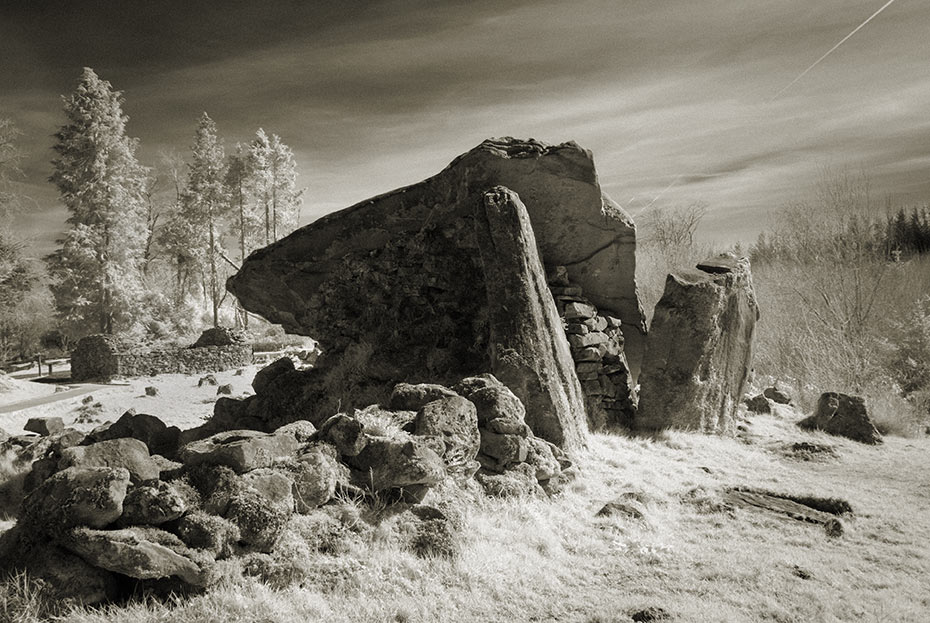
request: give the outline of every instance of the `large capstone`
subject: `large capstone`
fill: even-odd
[[[601,192],[591,154],[573,143],[551,146],[530,140],[489,140],[455,160],[441,173],[420,183],[374,198],[328,216],[251,255],[227,285],[244,307],[284,326],[287,331],[319,338],[325,354],[317,368],[330,371],[327,387],[349,387],[334,374],[365,371],[367,387],[337,397],[341,409],[386,401],[396,382],[450,382],[493,370],[487,268],[492,262],[493,249],[479,242],[487,230],[475,222],[483,216],[484,192],[501,185],[517,193],[527,212],[542,265],[565,267],[572,282],[583,288],[586,296],[602,313],[622,320],[627,358],[635,375],[641,358],[644,323],[635,285],[635,228],[630,218]],[[275,380],[274,399],[260,399],[248,408],[260,419],[269,412],[321,419],[312,410],[325,410],[318,397],[296,388],[312,380],[310,374],[290,372]],[[281,390],[290,384],[287,397]]]
[[[636,429],[648,431],[671,428],[717,433],[733,432],[737,407],[743,394],[750,367],[753,331],[759,314],[752,284],[749,262],[731,255],[724,255],[699,264],[696,270],[682,271],[668,276],[663,296],[657,305],[650,329],[640,382],[639,408],[635,419]]]

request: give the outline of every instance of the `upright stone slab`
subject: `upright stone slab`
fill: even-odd
[[[668,276],[664,293],[656,308],[649,334],[640,382],[639,408],[635,419],[636,429],[647,431],[671,428],[717,433],[732,432],[737,405],[742,396],[750,367],[753,332],[759,313],[753,289],[749,261],[727,254],[698,264],[697,270],[682,271]]]
[[[526,408],[526,421],[536,434],[564,448],[576,448],[582,444],[586,429],[584,401],[567,340],[538,255],[536,241],[527,210],[515,192],[500,186],[485,193],[475,220],[480,255],[485,275],[490,329],[490,357],[492,373],[518,396]]]

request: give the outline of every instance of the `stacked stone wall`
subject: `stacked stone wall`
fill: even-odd
[[[582,288],[569,282],[565,267],[557,266],[548,271],[549,285],[565,329],[576,371],[584,395],[589,425],[592,430],[599,430],[611,425],[632,426],[636,408],[632,390],[630,370],[624,353],[624,339],[620,319],[601,313],[583,294]]]

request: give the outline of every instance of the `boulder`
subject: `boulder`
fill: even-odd
[[[420,408],[414,421],[414,431],[415,435],[437,437],[444,442],[444,451],[440,453],[447,467],[473,461],[479,449],[480,441],[475,403],[455,394],[427,403]]]
[[[647,431],[674,428],[715,433],[733,433],[737,407],[743,395],[751,364],[752,340],[755,324],[759,317],[748,260],[726,254],[698,265],[698,270],[682,271],[668,276],[664,293],[656,308],[649,334],[640,382],[639,407],[633,423],[637,429]]]
[[[477,418],[479,426],[485,426],[490,421],[496,419],[505,419],[515,421],[524,422],[526,415],[526,409],[520,399],[508,388],[492,377],[494,383],[483,387],[479,387],[467,393],[466,397],[475,405]]]
[[[185,499],[170,483],[158,481],[150,484],[136,486],[129,490],[123,503],[123,513],[120,521],[127,525],[159,525],[178,518],[188,509]]]
[[[174,527],[174,531],[185,545],[192,548],[206,551],[212,556],[218,559],[226,558],[237,551],[237,544],[242,538],[238,527],[227,519],[200,511],[193,511],[183,516]]]
[[[256,491],[265,499],[267,503],[288,513],[293,512],[295,500],[293,495],[294,479],[277,469],[269,468],[259,468],[246,473],[243,477],[243,482]]]
[[[566,267],[567,274],[605,314],[621,318],[627,333],[627,353],[633,368],[638,369],[644,325],[635,285],[635,228],[630,218],[601,192],[591,154],[572,143],[555,146],[507,138],[487,141],[454,161],[446,170],[419,184],[381,196],[327,216],[252,254],[226,285],[246,308],[284,326],[289,331],[320,338],[325,354],[319,367],[339,361],[352,344],[370,349],[357,367],[386,386],[385,400],[396,382],[412,379],[454,379],[492,369],[486,307],[496,302],[488,298],[484,270],[491,258],[480,258],[478,238],[489,231],[475,226],[477,206],[483,209],[484,192],[501,184],[524,198],[529,229],[531,221],[542,263]],[[370,395],[355,404],[342,403],[341,410],[370,404]]]
[[[292,434],[284,433],[276,433],[268,434],[250,430],[234,430],[216,434],[201,440],[189,443],[180,449],[179,458],[188,467],[203,464],[208,464],[228,466],[239,474],[261,467],[271,467],[276,460],[287,457],[295,453],[300,444]]]
[[[94,467],[69,467],[52,475],[26,497],[23,502],[20,521],[36,532],[56,536],[72,527],[82,525],[100,529],[120,517],[123,511],[123,504],[130,481],[130,473],[124,468]]]
[[[244,343],[246,340],[244,335],[239,331],[226,327],[211,327],[204,331],[190,348],[198,348],[212,346],[226,346]]]
[[[367,442],[367,438],[364,433],[364,426],[360,421],[345,414],[339,413],[331,417],[322,424],[316,437],[333,445],[340,454],[349,457],[358,455],[362,450]]]
[[[336,460],[334,456],[318,445],[312,445],[300,453],[297,460],[290,470],[293,481],[293,496],[297,513],[303,514],[307,513],[331,500],[335,492],[337,483],[349,479],[348,469]]]
[[[153,528],[146,529],[130,528],[115,530],[96,530],[85,527],[72,529],[61,544],[94,566],[137,579],[151,579],[175,576],[194,586],[205,586],[209,581],[210,575],[195,562],[177,551],[188,549],[175,535]]]
[[[275,378],[285,373],[294,371],[295,367],[292,359],[287,356],[280,358],[258,371],[253,379],[252,384],[253,390],[257,393],[262,393]]]
[[[147,446],[150,453],[171,456],[175,452],[180,431],[176,426],[168,426],[157,417],[152,415],[127,411],[116,422],[96,429],[84,439],[83,444],[87,445],[102,441],[125,438],[133,438],[141,441]]]
[[[214,374],[208,374],[198,379],[198,387],[209,386],[217,386],[218,382]]]
[[[396,488],[404,488],[421,485],[430,486],[437,484],[442,480],[446,472],[442,459],[420,439],[396,439],[371,435],[365,447],[357,456],[346,459],[357,472],[356,478],[360,484],[369,488],[373,491],[379,491]]]
[[[863,398],[836,392],[826,392],[821,395],[814,414],[798,422],[799,427],[810,430],[821,430],[832,435],[843,436],[867,444],[877,444],[882,442],[882,437],[876,428],[869,415]]]
[[[748,411],[752,413],[764,414],[771,413],[771,406],[767,397],[761,393],[751,398],[747,398],[745,401]]]
[[[441,385],[424,383],[420,384],[399,383],[394,388],[389,400],[389,409],[397,411],[402,410],[417,411],[430,402],[443,398],[457,396],[455,392]]]
[[[62,450],[58,468],[63,469],[73,466],[124,468],[129,472],[131,478],[134,483],[158,479],[160,475],[160,469],[158,465],[151,457],[146,444],[139,440],[132,438],[120,438],[95,443],[85,446],[74,446]]]
[[[37,433],[42,436],[47,436],[62,432],[64,429],[64,424],[62,418],[58,417],[35,417],[29,419],[23,427],[25,431]]]
[[[280,505],[271,504],[266,497],[254,489],[246,488],[233,495],[223,516],[237,527],[240,533],[240,543],[251,549],[263,552],[272,552],[284,531],[292,512]]]
[[[479,252],[484,269],[490,327],[489,347],[492,373],[518,397],[526,408],[527,422],[535,434],[567,449],[581,447],[587,429],[584,400],[558,312],[545,280],[545,274],[538,254],[536,241],[526,208],[516,194],[507,188],[498,187],[485,193],[475,219]]]
[[[233,392],[233,388],[231,384],[223,384],[218,386],[217,391],[217,395],[231,395]]]
[[[785,388],[776,383],[775,385],[767,388],[763,391],[763,395],[777,404],[782,404],[786,405],[791,403],[792,399],[790,392]]]

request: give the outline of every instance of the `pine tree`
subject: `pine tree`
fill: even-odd
[[[128,327],[141,313],[143,251],[147,237],[144,193],[146,172],[135,157],[137,142],[126,135],[127,116],[122,113],[122,93],[113,90],[109,82],[100,79],[91,68],[85,68],[74,92],[63,100],[67,122],[56,134],[54,169],[50,179],[58,188],[60,197],[70,214],[67,220],[70,228],[59,242],[62,246],[49,257],[49,265],[56,282],[53,289],[59,314],[81,333],[96,330],[108,334]]]
[[[226,171],[224,149],[217,135],[216,125],[205,111],[198,125],[192,150],[194,158],[189,166],[189,179],[183,202],[185,205],[188,219],[205,238],[201,242],[206,268],[209,272],[209,296],[212,306],[213,326],[219,326],[219,308],[222,297],[218,276],[220,259],[223,255],[222,250],[223,221],[229,209],[229,203],[225,185]]]
[[[265,244],[269,244],[290,232],[295,228],[299,218],[299,211],[302,200],[303,189],[297,189],[297,168],[292,150],[275,134],[270,139],[261,127],[256,133],[256,137],[250,146],[249,156],[258,200],[264,214]]]

